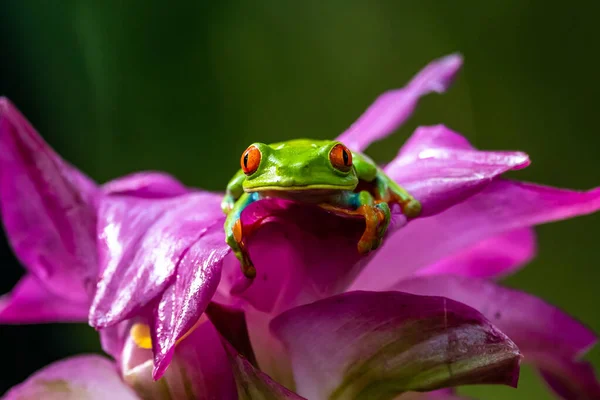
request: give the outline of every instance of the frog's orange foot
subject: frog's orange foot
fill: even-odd
[[[233,250],[236,256],[240,262],[242,272],[247,278],[251,279],[256,276],[256,270],[251,260],[243,240],[243,236],[242,225],[241,220],[238,219],[235,223],[233,227],[233,236],[232,234],[233,243],[229,243]]]
[[[359,215],[365,218],[365,230],[357,245],[358,252],[361,254],[366,254],[373,250],[377,249],[381,245],[382,239],[388,227],[390,219],[390,211],[387,203],[381,201],[374,205],[364,205],[355,210],[351,210],[333,206],[328,204],[319,205],[324,209],[338,214],[342,214],[355,216]]]
[[[385,203],[381,202],[373,206],[369,205],[362,206],[356,211],[365,216],[365,230],[361,238],[358,243],[358,252],[361,254],[365,254],[380,247],[382,240],[390,221],[390,215],[389,206]]]

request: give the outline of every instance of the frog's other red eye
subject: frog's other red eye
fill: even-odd
[[[331,150],[329,155],[331,164],[337,169],[344,172],[348,172],[352,167],[352,154],[348,148],[341,144],[336,144]]]
[[[250,175],[254,173],[258,168],[260,164],[261,158],[261,154],[260,150],[256,147],[252,145],[246,149],[242,155],[240,162],[241,162],[241,167],[243,171],[246,175]]]

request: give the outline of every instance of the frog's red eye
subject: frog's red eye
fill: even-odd
[[[352,167],[352,154],[348,148],[341,144],[336,144],[331,150],[329,155],[330,161],[334,168],[344,172],[348,172]]]
[[[250,175],[254,173],[258,168],[260,164],[261,158],[261,154],[260,150],[256,147],[252,145],[246,149],[242,155],[240,162],[241,162],[241,167],[243,171],[246,175]]]

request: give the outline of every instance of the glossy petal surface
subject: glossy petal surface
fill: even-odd
[[[164,199],[150,199],[127,196],[111,196],[102,201],[99,211],[98,225],[100,266],[103,271],[90,313],[90,323],[96,327],[106,327],[128,318],[163,292],[174,279],[177,267],[182,261],[193,262],[202,267],[199,273],[204,279],[204,283],[220,277],[208,271],[220,262],[218,258],[213,258],[214,251],[224,251],[226,246],[222,235],[221,245],[217,247],[212,234],[218,230],[222,233],[223,217],[219,207],[220,196],[208,193],[192,193],[187,195]],[[182,269],[182,275],[187,273]]]
[[[54,322],[86,322],[89,308],[89,302],[84,302],[80,303],[60,297],[51,292],[40,282],[38,278],[32,275],[26,275],[17,284],[10,293],[0,297],[0,324],[20,324]]]
[[[421,217],[434,215],[468,198],[482,189],[496,177],[510,170],[524,168],[530,164],[528,156],[521,152],[481,151],[472,147],[464,137],[442,125],[419,127],[401,149],[397,157],[385,167],[384,171],[393,179],[399,183],[421,202],[423,208]]]
[[[592,331],[562,311],[533,296],[523,292],[503,287],[485,280],[453,276],[429,276],[409,279],[394,285],[394,289],[420,295],[444,296],[468,305],[478,310],[510,337],[515,342],[526,357],[529,352],[548,352],[573,357],[581,355],[596,343],[596,336]]]
[[[136,400],[140,398],[120,379],[116,366],[106,358],[94,355],[77,356],[53,363],[35,373],[24,382],[14,387],[3,396],[3,400],[39,399],[50,400],[103,400],[107,399],[116,400]]]
[[[379,96],[363,115],[344,132],[337,139],[354,151],[364,151],[371,143],[384,138],[398,128],[410,117],[418,102],[419,98],[432,92],[442,93],[448,88],[462,65],[462,57],[456,53],[433,61],[423,69],[403,88],[389,91]]]
[[[293,309],[276,318],[272,324],[273,331],[287,346],[292,360],[298,393],[309,399],[392,399],[402,392],[432,390],[461,384],[492,383],[516,386],[521,355],[514,343],[494,327],[477,311],[463,304],[441,297],[417,296],[399,292],[359,292],[346,293]]]
[[[570,218],[595,212],[600,208],[600,189],[583,192],[548,187],[526,183],[497,179],[480,192],[467,200],[433,217],[415,220],[391,236],[353,284],[354,289],[374,290],[389,288],[391,282],[407,277],[422,269],[468,250],[482,241],[520,229],[544,223]],[[494,270],[494,275],[502,275],[503,271]],[[508,271],[515,269],[509,264],[505,264]]]
[[[92,292],[97,272],[95,241],[95,212],[93,203],[96,187],[91,181],[61,159],[44,141],[29,123],[7,99],[0,97],[0,195],[0,211],[9,241],[21,263],[34,275],[44,282],[46,288],[58,296],[78,302],[87,301]]]
[[[215,293],[221,278],[221,270],[223,258],[229,253],[230,248],[225,244],[222,223],[207,228],[203,235],[191,245],[179,263],[174,283],[164,292],[153,316],[153,334],[156,371],[155,375],[160,376],[169,363],[176,341],[189,331],[200,318]]]

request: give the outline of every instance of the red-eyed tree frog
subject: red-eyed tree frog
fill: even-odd
[[[244,275],[249,278],[254,278],[256,271],[243,242],[242,225],[240,219],[241,212],[252,202],[269,197],[281,197],[316,204],[327,210],[344,214],[359,215],[365,218],[366,228],[357,246],[359,253],[365,254],[379,247],[390,222],[391,215],[389,204],[394,203],[399,204],[404,215],[410,218],[418,216],[421,210],[421,204],[389,177],[366,155],[351,151],[339,141],[298,139],[269,145],[261,143],[253,143],[241,155],[241,168],[229,182],[221,207],[227,218],[224,226],[227,244],[231,247],[240,262]]]

